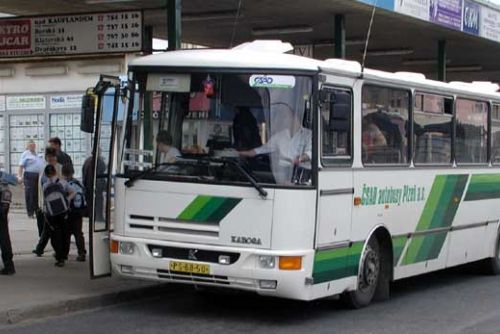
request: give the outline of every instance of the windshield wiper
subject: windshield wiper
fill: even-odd
[[[194,159],[195,161],[206,162],[220,163],[224,165],[229,164],[235,167],[249,182],[258,192],[263,199],[267,198],[268,193],[256,180],[254,176],[253,176],[246,170],[241,166],[241,164],[236,161],[228,159],[220,158],[211,158],[205,157],[198,159]]]
[[[151,168],[147,169],[136,175],[130,178],[124,183],[126,187],[130,188],[134,185],[135,181],[136,181],[144,177],[149,175],[157,170],[159,167],[166,166],[174,165],[174,163],[161,163],[157,165],[156,165]]]

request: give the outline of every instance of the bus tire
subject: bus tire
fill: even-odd
[[[370,304],[375,295],[381,274],[381,258],[380,247],[376,237],[374,237],[368,242],[362,255],[358,276],[358,285],[356,290],[345,292],[341,297],[342,301],[350,308],[357,309],[364,307]]]
[[[497,236],[495,246],[495,256],[487,259],[484,261],[484,265],[483,265],[485,273],[491,275],[499,275],[500,273],[500,230],[497,234]]]

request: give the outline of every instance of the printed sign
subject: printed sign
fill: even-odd
[[[430,0],[396,0],[395,5],[395,11],[404,14],[421,19],[427,21],[429,20],[429,16]]]
[[[499,42],[500,42],[500,12],[484,7],[483,7],[481,12],[480,21],[481,22],[480,27],[480,35],[485,38]]]
[[[358,0],[365,3],[366,3],[370,5],[375,5],[375,6],[389,10],[394,10],[394,1],[396,0]],[[401,0],[397,0],[395,1],[399,1]]]
[[[66,95],[62,96],[51,96],[50,101],[50,108],[53,109],[78,109],[82,107],[82,95]]]
[[[17,19],[5,18],[0,20],[0,57],[15,57],[61,55],[70,55],[94,53],[125,52],[141,51],[142,45],[142,11],[121,12],[40,17]]]
[[[295,87],[295,76],[269,75],[264,75],[258,74],[260,75],[252,75],[249,80],[249,85],[252,87],[274,88],[289,89]]]
[[[0,96],[0,111],[5,111],[5,103],[6,101],[5,96]]]
[[[191,83],[191,79],[190,75],[182,74],[176,74],[164,75],[152,74],[148,76],[147,83],[147,90],[154,91],[184,92],[190,92]]]
[[[430,0],[429,15],[430,13],[430,21],[453,29],[462,30],[462,12],[463,0]]]
[[[481,6],[474,2],[469,0],[465,0],[464,5],[463,22],[463,26],[462,31],[475,35],[480,35],[480,20]]]
[[[39,95],[37,96],[8,96],[6,100],[7,102],[7,110],[17,110],[38,109],[46,109],[46,97]]]

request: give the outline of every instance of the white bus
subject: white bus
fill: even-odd
[[[203,49],[169,52],[136,59],[129,66],[129,86],[123,90],[116,79],[104,76],[94,90],[98,97],[94,146],[95,184],[91,269],[93,277],[115,274],[131,278],[248,290],[263,295],[303,300],[339,295],[354,307],[363,307],[375,298],[388,298],[390,281],[481,260],[492,273],[499,273],[500,163],[500,96],[493,85],[436,82],[414,73],[391,73],[361,69],[360,63],[341,60],[320,61],[288,54],[290,44],[273,41],[256,41],[228,50]],[[92,107],[83,119],[93,128]],[[124,102],[129,106],[126,112],[116,106]],[[105,102],[111,88],[115,98]]]

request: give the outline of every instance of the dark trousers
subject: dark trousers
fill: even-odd
[[[8,226],[8,214],[10,205],[3,202],[0,206],[0,249],[4,266],[7,269],[14,269],[13,256]]]
[[[68,220],[70,231],[68,237],[69,240],[73,234],[74,236],[78,252],[78,255],[85,255],[86,253],[84,237],[82,229],[82,214],[79,212],[73,212],[75,211],[69,213]],[[69,253],[69,248],[70,240],[68,241],[68,247],[66,255]]]
[[[52,227],[50,237],[52,246],[55,251],[57,261],[62,261],[67,259],[67,251],[69,251],[69,225],[67,221],[66,214],[63,214],[55,216],[48,216],[47,219],[48,224]]]
[[[37,214],[37,223],[39,231],[39,238],[40,236],[38,243],[35,248],[35,252],[40,255],[43,254],[46,247],[50,239],[51,233],[51,227],[47,222],[45,216],[45,215],[41,209],[37,209],[36,216]]]
[[[25,195],[26,207],[28,216],[33,216],[38,208],[38,190],[39,174],[31,172],[25,172],[23,178],[25,191]]]

